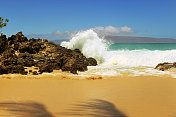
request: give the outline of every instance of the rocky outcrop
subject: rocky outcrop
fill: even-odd
[[[8,42],[5,35],[2,35],[0,39],[0,54],[3,53],[6,49],[8,45]]]
[[[29,39],[29,40],[21,33],[23,32],[20,32],[8,38],[4,35],[0,37],[0,74],[15,73],[27,74],[25,71],[24,67],[30,67],[34,66],[39,68],[39,73],[48,72],[52,72],[53,70],[57,70],[61,69],[63,71],[67,71],[72,73],[77,74],[77,71],[85,71],[87,70],[87,66],[93,66],[97,65],[97,61],[93,58],[87,58],[81,53],[79,49],[72,50],[59,46],[52,42],[50,42],[46,39],[42,40],[43,39]],[[38,73],[34,72],[33,74],[37,75]]]
[[[176,62],[172,63],[164,62],[166,63],[159,63],[155,68],[155,69],[163,71],[173,68],[176,68]]]

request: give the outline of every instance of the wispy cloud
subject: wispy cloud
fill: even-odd
[[[111,26],[108,26],[104,27],[95,27],[90,29],[94,30],[98,35],[103,36],[112,35],[125,34],[134,33],[134,32],[130,27],[126,26],[120,27]],[[44,34],[34,34],[28,35],[28,38],[47,38],[52,40],[55,39],[64,39],[62,38],[66,39],[73,36],[79,32],[79,31],[83,31],[81,30],[75,30],[62,32],[58,30],[52,33]]]
[[[104,35],[105,36],[110,35],[125,34],[134,33],[134,31],[129,27],[125,26],[121,27],[108,26],[106,27],[99,27],[91,28],[100,35]]]
[[[120,27],[111,26],[107,26],[105,27],[95,27],[90,29],[94,30],[98,35],[108,36],[106,35],[112,35],[125,34],[134,33],[134,32],[130,27],[126,26]],[[71,31],[67,31],[63,32],[63,33],[57,30],[57,31],[54,32],[55,35],[60,36],[72,36],[79,32],[79,30]]]
[[[55,36],[63,36],[63,33],[58,30],[53,33]]]

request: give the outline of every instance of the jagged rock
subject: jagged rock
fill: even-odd
[[[2,54],[3,58],[5,58],[16,57],[15,52],[13,49],[14,48],[7,48]]]
[[[35,71],[34,70],[33,75],[38,75],[37,71]]]
[[[47,63],[45,64],[44,64],[40,66],[39,67],[39,72],[40,74],[44,72],[49,72],[47,73],[53,72],[54,69],[52,65]]]
[[[13,58],[11,57],[3,60],[1,60],[3,65],[5,66],[12,65],[17,65],[17,58]]]
[[[33,55],[30,54],[26,52],[24,53],[20,53],[18,56],[18,61],[17,61],[19,65],[21,65],[27,67],[31,67],[35,65],[33,58]]]
[[[90,57],[91,58],[87,58],[88,64],[88,66],[96,66],[97,64],[97,62],[94,58]]]
[[[70,59],[66,60],[65,64],[60,68],[64,71],[70,71],[72,73],[76,74],[77,72],[75,68],[76,66],[76,59],[72,57],[73,58],[68,58]]]
[[[87,66],[97,65],[97,61],[95,59],[91,58],[87,58],[83,55],[79,49],[71,50],[72,49],[67,49],[64,47],[59,46],[54,43],[49,41],[49,43],[47,39],[41,40],[43,39],[32,39],[28,40],[22,33],[23,32],[20,32],[15,35],[13,35],[7,39],[5,35],[0,37],[0,65],[0,74],[9,73],[17,73],[26,74],[25,70],[24,72],[24,67],[30,67],[32,66],[39,67],[39,73],[40,73],[47,72],[52,72],[53,70],[57,70],[61,69],[63,71],[68,71],[72,73],[77,74],[77,71],[85,71],[87,70]],[[38,74],[38,73],[34,73],[34,74]]]
[[[9,45],[16,44],[19,42],[24,42],[28,41],[27,37],[26,37],[21,33],[23,32],[19,32],[15,35],[12,35],[12,36],[8,38],[8,43]]]
[[[21,65],[9,65],[4,67],[5,73],[10,73],[14,74],[15,73],[19,73],[25,75],[26,74],[23,66]]]
[[[1,65],[0,66],[0,75],[3,74],[7,74],[7,69],[6,71],[5,66]]]
[[[8,72],[10,73],[18,73],[24,74],[25,72],[24,67],[22,65],[10,66],[10,65],[6,67],[11,69],[11,71],[9,72],[9,69]]]
[[[27,53],[33,54],[38,53],[40,49],[43,49],[44,47],[43,48],[41,47],[42,43],[42,40],[40,39],[30,39],[30,40],[21,44],[21,46],[19,46],[19,52],[22,53],[29,52]]]
[[[73,50],[78,53],[80,53],[82,52],[78,49]]]
[[[0,38],[0,54],[4,52],[8,46],[8,42],[6,38],[6,35],[1,35]]]
[[[166,63],[160,63],[154,68],[162,71],[164,71],[172,68],[176,68],[176,62],[172,63],[164,62]]]
[[[47,39],[43,39],[43,42],[48,42],[48,40]]]

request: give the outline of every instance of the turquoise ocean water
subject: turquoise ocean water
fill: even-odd
[[[176,49],[176,43],[171,44],[173,43],[139,43],[125,44],[124,43],[122,44],[114,43],[116,44],[113,44],[109,46],[109,50],[144,50],[142,49],[151,50],[172,50]]]

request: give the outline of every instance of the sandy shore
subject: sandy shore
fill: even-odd
[[[81,116],[88,117],[148,117],[174,117],[176,114],[176,79],[172,78],[143,77],[122,77],[118,77],[110,79],[96,80],[75,80],[59,78],[48,78],[33,79],[27,78],[28,79],[20,78],[0,78],[0,116],[4,117],[8,116],[19,117],[21,116],[26,117],[66,117],[70,117],[74,116],[77,117]]]

